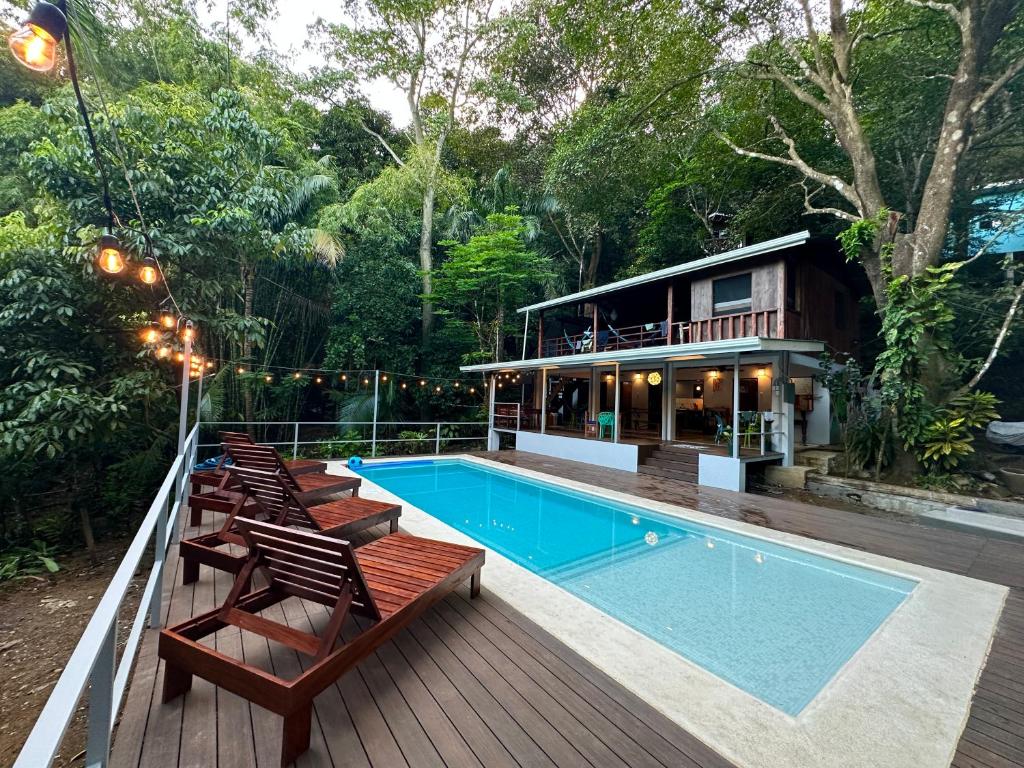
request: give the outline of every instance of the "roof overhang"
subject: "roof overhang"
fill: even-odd
[[[612,292],[714,267],[740,260],[800,245],[810,240],[811,236],[807,230],[726,252],[669,267],[656,271],[519,308],[517,312],[521,313],[559,306],[584,302],[595,297]]]
[[[744,353],[767,353],[790,352],[812,354],[823,352],[826,345],[821,341],[768,338],[754,336],[726,340],[611,351],[466,366],[462,366],[460,370],[467,373],[568,368],[577,368],[583,366],[603,366],[651,363],[660,363],[693,360],[709,360]]]

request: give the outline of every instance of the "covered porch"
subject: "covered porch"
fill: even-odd
[[[828,442],[828,397],[813,378],[819,371],[814,355],[821,343],[752,337],[707,345],[704,351],[673,355],[672,350],[632,350],[627,353],[578,356],[573,362],[533,360],[466,368],[483,372],[489,389],[490,448],[514,445],[519,450],[637,472],[654,452],[668,448],[684,453],[681,462],[691,461],[696,483],[734,490],[743,490],[747,463],[770,462],[791,466],[797,442]]]

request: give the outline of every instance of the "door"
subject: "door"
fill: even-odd
[[[741,378],[739,389],[739,406],[741,411],[759,411],[758,388],[758,378]]]

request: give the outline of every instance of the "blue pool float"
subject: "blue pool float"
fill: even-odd
[[[363,460],[358,455],[352,455],[348,460],[347,464],[349,468],[355,470],[362,466]]]

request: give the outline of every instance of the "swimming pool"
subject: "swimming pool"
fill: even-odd
[[[460,460],[416,461],[367,464],[358,470],[367,479],[566,590],[686,658],[791,716],[799,714],[916,586],[916,581],[707,525],[673,517]]]

